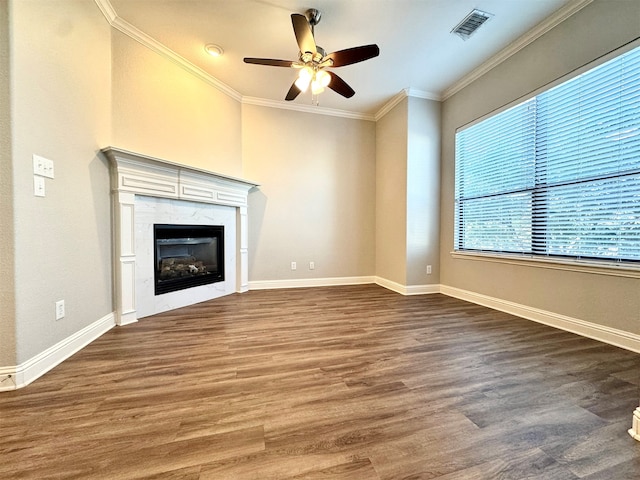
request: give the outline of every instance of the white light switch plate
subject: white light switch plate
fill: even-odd
[[[32,155],[33,163],[33,172],[34,174],[43,176],[44,174],[44,162],[46,159],[35,154]]]
[[[43,176],[49,178],[54,178],[54,168],[53,161],[38,155],[34,154],[32,155],[33,163],[33,171],[35,175]]]
[[[53,179],[54,177],[54,165],[52,160],[45,159],[44,172],[44,176]]]
[[[34,195],[40,197],[45,197],[45,178],[41,176],[37,175],[34,175]]]

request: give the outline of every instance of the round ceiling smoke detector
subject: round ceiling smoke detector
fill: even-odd
[[[224,51],[219,45],[213,44],[210,43],[205,45],[204,49],[206,53],[214,57],[218,57],[223,55]]]

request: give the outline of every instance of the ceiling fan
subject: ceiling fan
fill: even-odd
[[[327,87],[348,99],[356,93],[344,80],[327,68],[344,66],[370,59],[379,55],[379,48],[376,44],[372,44],[355,47],[326,54],[325,50],[314,42],[314,28],[319,22],[321,18],[321,12],[316,9],[308,9],[305,15],[295,13],[291,15],[294,33],[300,50],[298,61],[245,57],[243,62],[251,64],[295,68],[300,69],[298,77],[291,86],[285,97],[286,101],[291,101],[311,86],[312,94],[317,95],[323,92]]]

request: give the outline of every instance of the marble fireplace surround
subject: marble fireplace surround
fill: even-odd
[[[231,293],[248,291],[248,270],[247,199],[249,190],[259,184],[112,147],[106,147],[100,151],[110,160],[114,243],[114,295],[117,325],[132,323],[145,316],[207,300]],[[225,226],[225,281],[155,296],[153,289],[153,223],[200,224],[216,224]]]

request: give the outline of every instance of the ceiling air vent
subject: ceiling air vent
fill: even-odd
[[[466,40],[482,25],[493,16],[493,14],[475,9],[467,15],[451,32],[457,35],[464,40]]]

